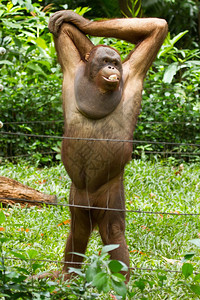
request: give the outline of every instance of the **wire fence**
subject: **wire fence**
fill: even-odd
[[[47,138],[64,140],[64,139],[68,140],[87,141],[96,142],[94,141],[110,142],[117,143],[121,142],[123,143],[142,144],[147,144],[164,145],[183,146],[189,146],[200,147],[200,144],[192,143],[183,143],[169,142],[149,141],[135,140],[123,139],[119,139],[99,138],[89,138],[77,137],[57,136],[52,135],[30,134],[23,133],[17,132],[10,132],[2,131],[1,134],[6,135],[14,135],[31,137],[42,138]]]
[[[93,142],[98,141],[116,143],[122,142],[123,143],[129,143],[137,145],[147,145],[145,144],[154,145],[164,145],[179,146],[187,146],[191,147],[200,148],[200,144],[192,143],[181,143],[158,141],[131,140],[115,139],[92,138],[72,137],[59,136],[53,135],[25,133],[19,132],[1,131],[0,133],[4,135],[23,136],[31,138],[37,138],[52,139],[61,140],[65,139],[72,140]],[[121,212],[138,214],[159,215],[169,215],[177,217],[186,216],[200,216],[200,213],[171,212],[163,211],[146,211],[138,209],[137,210],[117,209],[106,207],[107,208],[101,207],[87,206],[70,204],[62,203],[41,201],[24,199],[19,198],[3,197],[0,196],[0,202],[2,202],[1,200],[11,201],[19,203],[23,202],[32,204],[36,204],[48,206],[53,206],[74,207],[82,209],[100,210],[109,211],[116,211]],[[200,153],[193,152],[153,151],[144,150],[144,153],[149,154],[165,154],[173,156],[177,155],[186,156],[200,156]],[[160,271],[172,273],[182,273],[178,270],[172,270],[160,268],[145,268],[133,266],[128,269],[132,270],[136,270],[157,272]],[[58,123],[63,122],[63,120],[52,120],[50,121],[35,121],[13,122],[5,122],[4,125],[13,125],[41,123],[41,124]],[[161,124],[170,125],[181,124],[188,125],[186,126],[192,125],[199,124],[198,120],[191,122],[146,122],[138,121],[138,123]],[[36,261],[53,263],[60,264],[70,264],[73,262],[55,260],[41,259],[26,259],[29,261]],[[2,157],[4,159],[16,158],[25,157],[30,157],[30,154],[21,155]],[[57,153],[54,151],[50,151],[46,152],[42,152],[41,155],[54,155]],[[21,260],[23,259],[12,257],[4,257],[4,259],[9,260]]]
[[[170,156],[171,157],[176,157],[174,156],[183,157],[200,157],[200,153],[194,152],[181,152],[163,151],[150,151],[144,150],[143,153],[147,155],[158,155],[166,157]],[[46,152],[38,152],[34,153],[34,152],[28,154],[8,156],[4,156],[0,157],[0,161],[5,160],[13,160],[23,158],[21,159],[33,157],[38,155],[43,156],[55,156],[60,153],[53,151],[48,151]],[[134,158],[134,154],[133,152],[133,156]]]
[[[63,118],[59,119],[49,120],[35,120],[31,121],[27,120],[21,121],[4,121],[4,127],[1,131],[2,137],[4,136],[3,141],[4,143],[6,135],[11,137],[8,144],[4,144],[0,153],[0,161],[10,160],[15,162],[20,158],[36,160],[43,160],[47,159],[48,161],[60,159],[59,153],[59,145],[55,147],[54,140],[57,140],[57,144],[67,137],[61,137],[62,129],[59,125],[63,123]],[[188,137],[183,138],[184,143],[178,142],[172,142],[169,137],[168,141],[159,140],[155,135],[154,140],[146,139],[144,134],[142,140],[134,139],[136,140],[102,139],[84,139],[90,141],[125,142],[132,143],[133,147],[132,158],[140,158],[142,154],[146,155],[152,158],[156,157],[166,159],[173,157],[180,160],[184,160],[189,162],[199,161],[200,157],[200,144],[196,143],[189,143],[194,139],[192,127],[194,127],[196,132],[199,126],[200,130],[200,120],[195,118],[194,119],[182,122],[183,121],[173,121],[169,122],[163,121],[147,121],[140,119],[138,120],[137,125],[148,126],[146,127],[147,133],[147,138],[149,135],[148,129],[151,125],[155,127],[154,130],[156,132],[157,125],[159,128],[167,126],[177,126],[185,128],[182,133],[189,129]],[[12,141],[12,136],[16,135],[20,137],[19,145],[19,149],[16,147],[17,143]],[[29,139],[31,138],[36,139],[29,151]],[[35,131],[38,133],[34,134],[34,124],[42,127]],[[48,145],[43,145],[43,139],[49,138]],[[17,131],[19,127],[21,132],[13,132],[14,127]],[[25,127],[33,124],[33,128],[27,128]],[[53,131],[57,133],[57,135],[52,135]],[[75,138],[78,140],[85,140],[82,138]],[[45,132],[45,134],[37,134],[41,132]],[[52,130],[50,125],[54,126]],[[25,131],[27,130],[31,131],[28,133]],[[27,145],[24,149],[23,145]],[[179,140],[176,137],[175,140]]]
[[[84,209],[99,210],[108,211],[112,211],[130,213],[148,214],[163,215],[182,216],[200,216],[200,213],[186,213],[176,212],[156,211],[144,211],[139,209],[137,210],[118,209],[106,207],[98,207],[87,205],[88,206],[71,204],[52,202],[42,201],[19,198],[7,197],[7,198],[0,196],[0,200],[7,200],[17,202],[17,203],[24,202],[32,204],[36,204],[50,206],[55,206],[72,207]]]
[[[159,155],[163,157],[176,157],[174,156],[183,157],[192,157],[196,158],[200,157],[200,153],[192,152],[181,152],[163,151],[148,151],[144,150],[143,153],[146,155]],[[36,157],[37,155],[44,156],[55,156],[60,153],[53,151],[49,151],[47,152],[43,152],[35,153],[33,152],[28,154],[8,156],[4,156],[0,157],[0,163],[3,159],[4,161],[9,160],[16,160],[21,158],[23,159],[32,157]],[[133,156],[134,158],[134,154],[133,152]]]
[[[131,140],[99,138],[92,138],[74,137],[56,136],[58,135],[37,134],[18,132],[3,131],[2,129],[1,133],[2,135],[15,136],[20,136],[29,138],[44,139],[53,139],[59,141],[61,141],[65,139],[70,140],[84,141],[93,142],[98,141],[116,143],[122,142],[125,143],[130,143],[134,146],[133,153],[133,157],[139,155],[143,153],[147,155],[156,155],[164,157],[174,156],[175,157],[185,157],[194,158],[200,157],[200,144],[196,143],[181,143],[165,141],[138,140]],[[43,151],[34,153],[31,149],[30,153],[18,155],[0,156],[1,160],[6,160],[18,158],[32,157],[36,155],[47,155],[56,156],[59,152],[51,151]],[[170,149],[159,151],[152,149],[151,150],[145,149],[146,145],[151,146],[152,145],[163,147],[170,146],[177,147],[179,150],[182,146],[187,148],[178,151],[170,150]],[[140,145],[144,148],[142,149],[138,149],[137,146]],[[51,122],[50,120],[46,123]],[[52,121],[55,122],[57,121]]]
[[[44,259],[26,259],[26,260],[33,262],[43,262],[59,264],[66,264],[71,265],[69,264],[78,265],[89,265],[89,263],[85,262],[73,262],[73,263],[70,261],[64,261]],[[173,273],[177,273],[181,274],[182,272],[178,270],[163,269],[149,268],[139,267],[133,266],[135,267],[130,267],[127,269],[134,271],[132,270],[149,271],[157,272],[159,271]],[[19,258],[13,257],[14,258],[8,257],[4,257],[4,260],[15,260],[24,261],[25,259]],[[197,272],[194,272],[192,273],[196,275],[200,273]]]
[[[195,118],[192,122],[190,121],[185,122],[177,121],[172,122],[158,121],[146,121],[138,120],[137,124],[157,124],[174,125],[194,125],[199,124],[199,120],[195,120]],[[3,122],[4,125],[10,125],[31,124],[48,124],[63,123],[63,120],[52,120],[44,121],[40,120],[34,121],[28,121],[24,120],[26,121],[17,121],[7,122]]]

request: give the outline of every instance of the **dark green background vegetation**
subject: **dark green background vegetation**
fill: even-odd
[[[61,92],[62,75],[56,57],[52,36],[48,31],[47,27],[49,15],[57,10],[67,8],[73,9],[89,18],[101,18],[123,16],[120,6],[126,15],[133,16],[152,16],[165,18],[169,24],[169,34],[162,47],[155,62],[149,71],[145,82],[142,107],[134,139],[148,142],[134,145],[134,155],[139,156],[142,150],[157,152],[172,152],[181,153],[181,157],[188,160],[188,156],[198,158],[199,154],[199,147],[195,146],[160,144],[152,144],[152,142],[200,144],[200,120],[199,83],[200,79],[199,22],[199,1],[186,0],[170,1],[151,0],[153,1],[129,1],[129,10],[125,1],[107,1],[103,0],[95,1],[61,1],[38,1],[22,0],[4,1],[0,0],[0,46],[6,49],[6,54],[0,56],[0,84],[4,85],[4,89],[0,94],[0,120],[5,124],[1,132],[18,132],[39,135],[51,135],[62,136],[63,130],[63,124]],[[30,158],[34,157],[39,161],[45,163],[56,157],[56,153],[59,149],[60,142],[56,139],[9,135],[1,134],[0,139],[0,157],[6,157],[26,155]],[[102,39],[94,38],[92,42],[108,44],[118,49],[124,58],[133,46],[122,41],[117,41],[113,39]],[[80,9],[80,6],[93,8],[91,9]],[[183,157],[183,153],[193,153],[197,156],[187,154]],[[55,155],[48,155],[49,152],[55,152]]]

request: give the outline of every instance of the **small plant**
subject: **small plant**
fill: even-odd
[[[196,295],[200,296],[200,273],[196,274],[195,275],[193,265],[191,262],[187,262],[191,260],[191,259],[195,254],[195,252],[191,252],[184,255],[184,257],[182,260],[183,264],[182,269],[182,273],[184,277],[184,280],[180,280],[178,283],[178,284],[183,286],[184,288],[189,290],[191,293],[191,291]],[[192,239],[194,240],[189,240],[189,242],[200,248],[200,239]]]
[[[110,255],[107,253],[119,247],[119,245],[107,245],[102,248],[100,255],[93,254],[90,259],[90,262],[84,271],[80,269],[70,268],[70,272],[73,272],[79,275],[86,283],[86,288],[93,287],[97,288],[98,292],[102,293],[114,292],[119,299],[125,299],[126,294],[127,290],[125,283],[125,277],[119,272],[128,270],[127,266],[123,262],[115,260],[110,260]],[[86,255],[81,255],[82,256],[87,259]],[[75,254],[80,255],[79,253]]]
[[[143,161],[147,160],[146,150],[148,152],[153,150],[151,146],[151,144],[147,144],[145,145],[141,145],[136,147],[136,150],[134,150],[134,154],[140,156]]]

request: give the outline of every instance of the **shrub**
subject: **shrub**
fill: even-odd
[[[1,117],[0,121],[4,123],[4,132],[18,132],[35,135],[47,135],[62,136],[63,129],[62,127],[63,121],[61,99],[61,91],[62,77],[55,53],[52,35],[48,31],[47,27],[50,5],[44,8],[36,4],[31,5],[31,1],[15,0],[6,3],[0,2],[0,22],[3,29],[0,38],[0,63],[2,67],[0,71],[0,84],[1,96],[0,100],[1,112]],[[200,52],[197,48],[193,50],[185,49],[178,50],[174,45],[188,32],[185,31],[172,38],[169,34],[159,53],[158,58],[149,71],[144,86],[142,109],[134,136],[135,140],[145,141],[140,145],[134,145],[134,153],[141,156],[141,151],[152,152],[165,152],[190,153],[195,152],[199,155],[199,147],[191,146],[169,145],[169,143],[181,143],[200,144],[199,117],[199,64]],[[6,157],[21,156],[34,157],[39,162],[46,163],[52,159],[51,153],[54,152],[53,158],[58,158],[55,152],[59,151],[60,142],[55,139],[17,135],[10,135],[2,134],[0,142],[2,146],[0,150],[0,156]],[[94,44],[103,43],[113,46],[121,52],[123,59],[134,47],[128,43],[112,39],[92,38]],[[88,11],[88,8],[80,9],[76,12],[82,14]]]

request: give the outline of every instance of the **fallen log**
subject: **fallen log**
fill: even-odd
[[[28,186],[24,185],[17,181],[6,177],[0,176],[0,203],[3,203],[3,205],[13,205],[17,203],[19,203],[23,206],[28,205],[26,206],[38,205],[36,206],[40,206],[43,204],[39,202],[44,202],[47,204],[55,203],[57,202],[57,198],[55,195],[51,195],[45,194]]]

